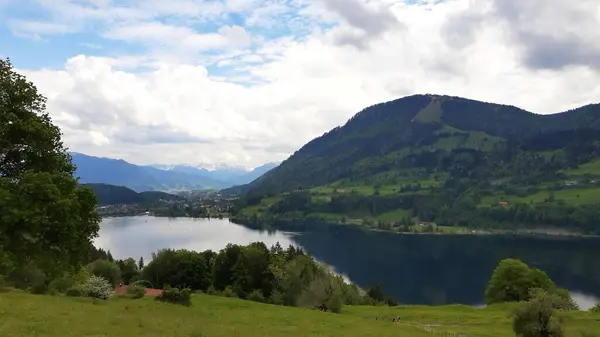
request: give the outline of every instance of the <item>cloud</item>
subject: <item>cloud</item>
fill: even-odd
[[[70,25],[59,23],[47,22],[39,21],[17,20],[10,20],[7,24],[10,29],[15,35],[36,39],[41,39],[41,35],[49,35],[71,33],[76,31],[76,28]]]
[[[248,46],[251,42],[251,38],[244,28],[239,26],[222,26],[216,33],[200,34],[188,27],[162,24],[158,22],[147,22],[145,23],[138,23],[127,26],[115,27],[104,34],[104,37],[115,40],[134,41],[140,42],[154,47],[163,48],[176,48],[195,52],[204,50],[219,49],[238,46]]]
[[[230,0],[222,2],[177,1],[171,9],[128,1],[129,7],[107,2],[90,5],[61,0],[56,6],[79,6],[79,12],[52,15],[70,15],[89,31],[86,40],[103,46],[101,50],[86,49],[87,55],[73,55],[55,69],[21,69],[48,98],[48,110],[64,133],[65,142],[72,150],[89,154],[122,158],[138,164],[169,163],[225,162],[250,166],[284,159],[308,141],[343,123],[355,113],[370,105],[416,93],[446,94],[515,105],[540,113],[558,112],[597,101],[600,96],[600,75],[596,55],[599,12],[593,1],[563,2],[556,0],[493,0],[399,1],[271,0],[265,2]],[[135,53],[107,55],[106,51],[123,44],[137,48]],[[262,4],[278,10],[261,12]],[[122,13],[118,20],[105,13]]]
[[[532,69],[558,69],[570,66],[588,66],[596,69],[600,68],[600,46],[597,42],[600,38],[600,2],[593,0],[567,1],[557,0],[534,0],[530,1],[510,0],[481,1],[484,5],[466,7],[463,12],[453,17],[447,24],[447,42],[456,47],[462,48],[473,41],[474,32],[481,28],[484,21],[488,24],[494,22],[502,28],[506,37],[518,48],[523,64]]]

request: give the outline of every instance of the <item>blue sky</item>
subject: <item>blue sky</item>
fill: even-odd
[[[29,78],[48,99],[48,111],[63,133],[64,141],[72,151],[123,159],[139,164],[228,163],[250,167],[284,159],[307,142],[338,126],[367,106],[413,94],[436,93],[514,105],[539,113],[552,113],[599,101],[600,89],[600,1],[524,0],[153,0],[0,0],[0,56],[11,58],[15,67]]]
[[[154,5],[159,1],[148,0],[146,6],[140,6],[141,1],[125,0],[104,1],[34,0],[7,0],[0,8],[0,17],[5,24],[0,26],[1,54],[12,58],[18,68],[36,69],[45,68],[58,69],[63,67],[67,59],[79,55],[89,55],[112,58],[129,57],[146,58],[164,46],[163,41],[155,41],[139,32],[144,24],[153,24],[155,29],[170,27],[190,29],[185,34],[200,36],[218,33],[222,27],[237,27],[251,39],[231,45],[226,43],[206,42],[204,47],[202,41],[187,53],[185,63],[199,64],[207,67],[212,75],[225,76],[235,69],[233,65],[216,65],[225,60],[234,61],[242,56],[252,55],[259,43],[284,38],[300,40],[316,29],[326,29],[332,27],[334,23],[318,22],[299,13],[307,7],[302,1],[286,0],[255,1],[247,0],[221,1],[217,0],[201,1],[173,0],[170,7],[165,0],[157,9]]]

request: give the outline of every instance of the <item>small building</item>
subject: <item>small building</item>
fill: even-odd
[[[509,204],[509,203],[505,201],[502,201],[498,202],[499,205],[504,206],[508,206]]]
[[[569,180],[570,181],[565,181],[565,186],[574,186],[578,184],[578,182],[577,181]]]

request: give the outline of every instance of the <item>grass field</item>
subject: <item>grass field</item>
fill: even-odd
[[[0,294],[0,336],[126,336],[246,336],[250,337],[257,336],[386,336],[409,337],[433,336],[506,337],[513,336],[510,326],[510,315],[513,305],[503,305],[482,309],[457,305],[433,307],[422,306],[376,307],[356,306],[345,306],[341,314],[324,313],[307,309],[284,307],[234,299],[194,294],[192,307],[186,307],[156,302],[151,297],[138,300],[115,298],[93,304],[90,299],[35,295],[13,292]],[[581,337],[581,331],[600,331],[600,314],[581,312],[563,313],[566,323],[567,337]],[[392,323],[392,317],[400,317],[399,323]]]
[[[563,202],[572,205],[581,205],[600,204],[600,187],[590,187],[588,188],[574,188],[552,191],[555,199],[554,203]],[[548,197],[551,191],[541,191],[532,195],[524,197],[508,196],[501,194],[494,196],[483,197],[481,204],[485,206],[496,204],[497,201],[505,201],[511,203],[543,203]]]
[[[577,176],[587,175],[591,175],[595,176],[600,175],[600,160],[596,160],[579,166],[578,168],[564,171],[565,174],[576,177]]]

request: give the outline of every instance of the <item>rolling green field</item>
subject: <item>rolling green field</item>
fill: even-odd
[[[600,204],[600,187],[591,187],[589,188],[575,188],[553,191],[555,201],[553,203],[564,202],[573,205],[583,205]],[[502,194],[482,198],[482,206],[488,206],[493,205],[500,201],[505,201],[511,203],[541,203],[545,202],[551,191],[541,191],[539,192],[525,197],[509,196]]]
[[[581,165],[577,168],[564,171],[565,174],[575,177],[575,176],[590,175],[599,175],[600,173],[600,160],[596,160],[585,164]]]
[[[307,309],[277,306],[234,299],[203,295],[194,295],[191,308],[156,302],[151,297],[138,300],[115,298],[93,304],[90,299],[34,295],[16,292],[0,293],[0,336],[212,336],[391,336],[403,337],[438,336],[501,337],[514,336],[511,330],[510,313],[514,305],[500,305],[482,309],[458,305],[432,307],[424,306],[373,307],[365,306],[345,306],[341,314],[325,313]],[[580,337],[582,332],[600,331],[600,314],[581,312],[564,313],[567,337]],[[399,323],[392,322],[393,317],[400,317]]]

